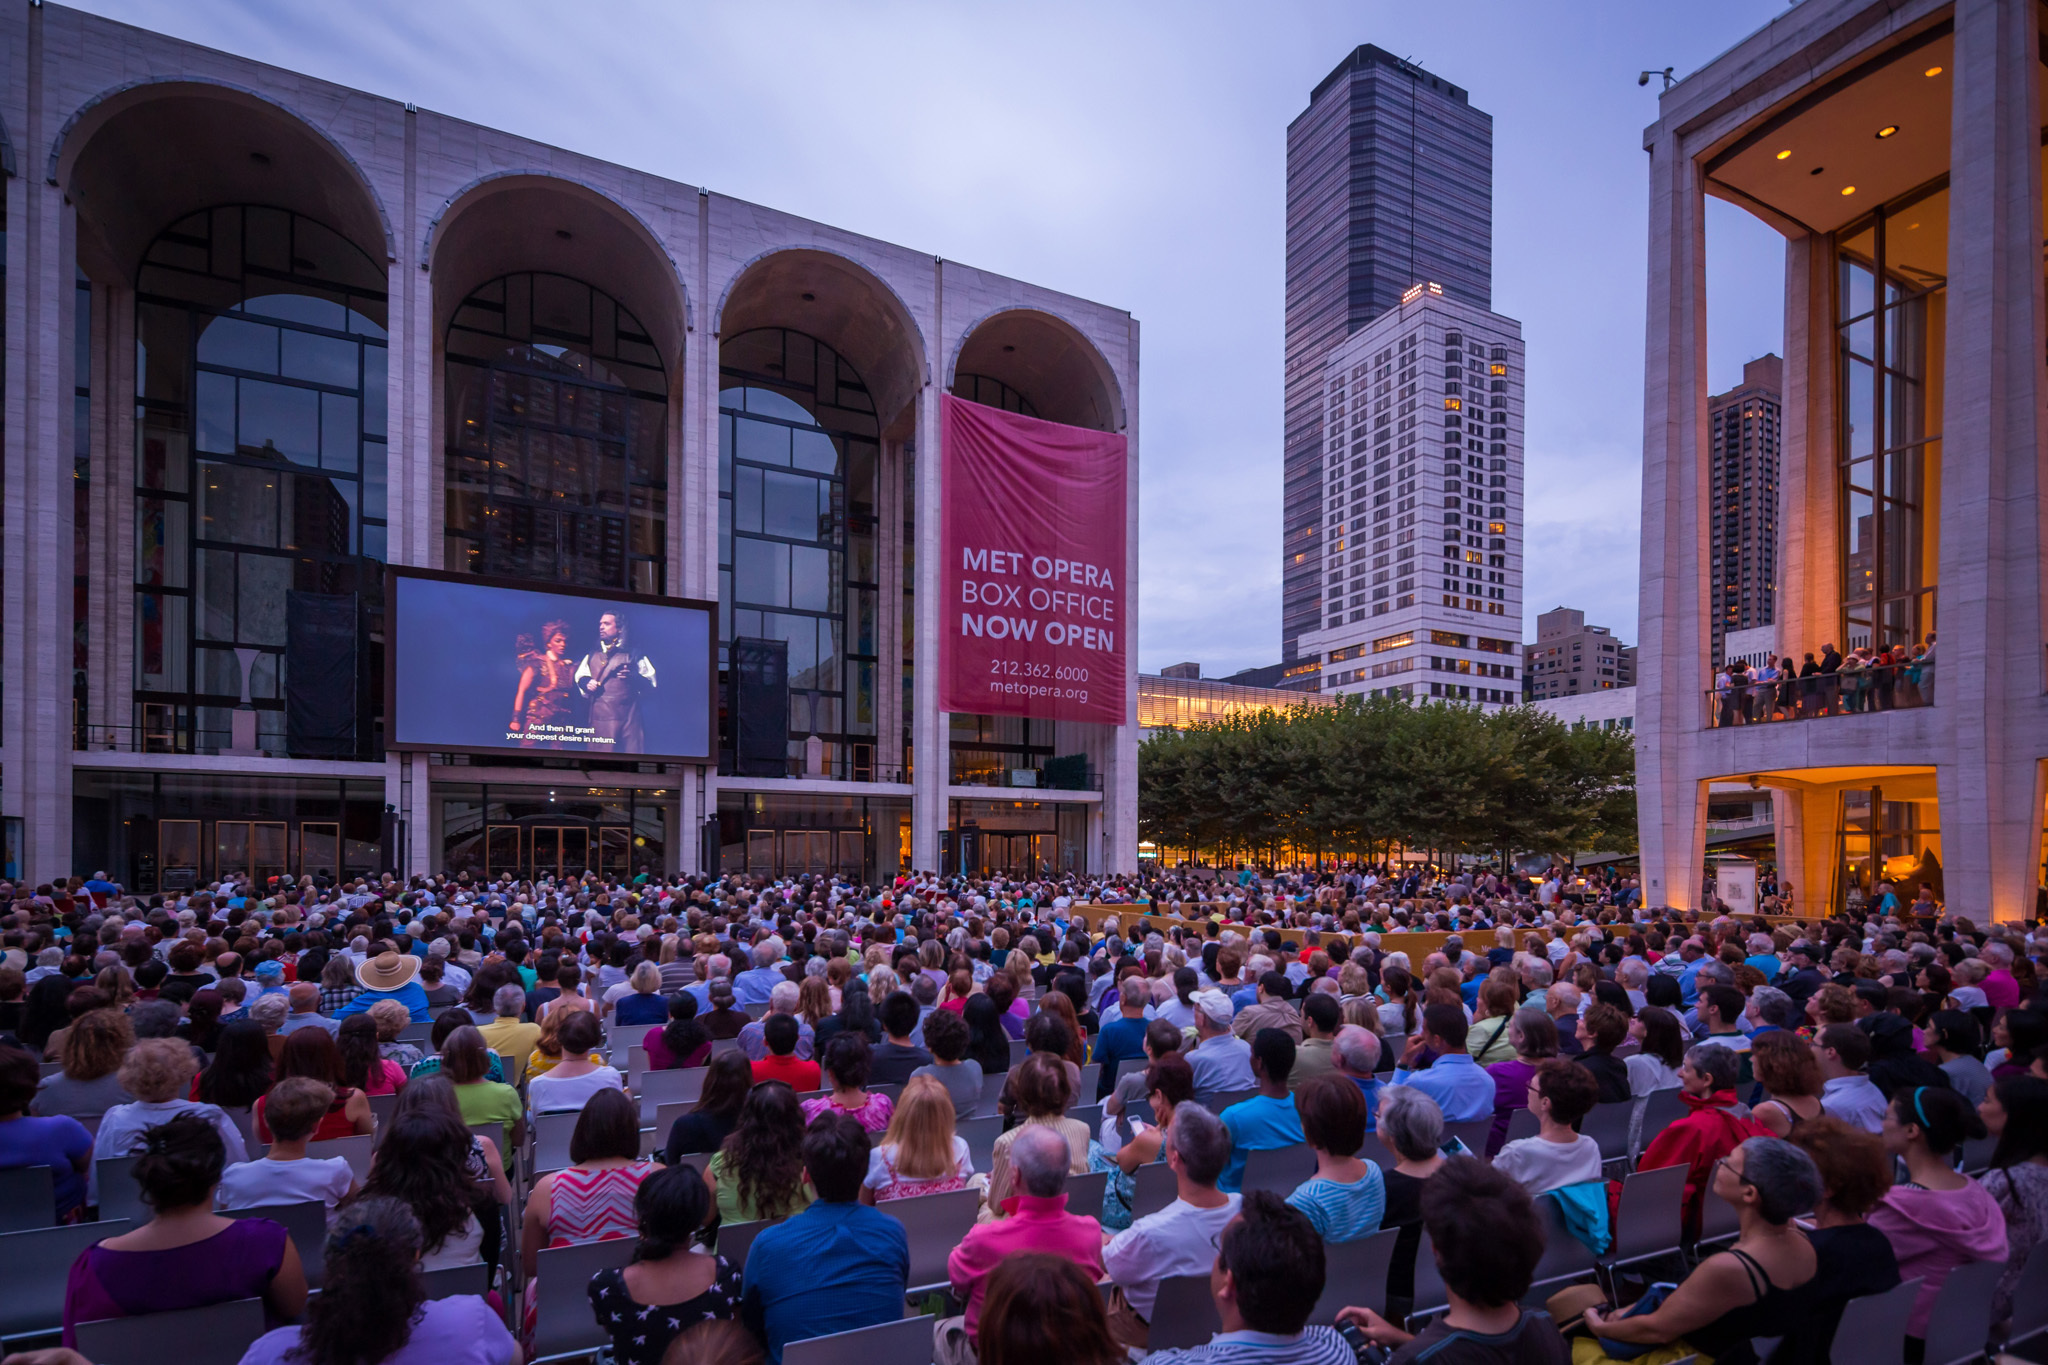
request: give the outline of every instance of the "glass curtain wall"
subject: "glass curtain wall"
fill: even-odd
[[[617,588],[655,595],[664,593],[667,420],[666,383],[659,352],[642,326],[616,299],[560,274],[525,273],[502,277],[474,291],[457,309],[447,335],[446,568],[566,585]]]
[[[1938,900],[1945,894],[1938,803],[1932,799],[1899,799],[1881,787],[1846,789],[1840,799],[1835,908],[1854,912],[1876,897],[1879,883],[1890,884],[1902,904],[1912,900],[1921,882],[1931,885]]]
[[[1837,234],[1838,405],[1844,644],[1850,648],[1883,649],[1920,643],[1935,629],[1945,320],[1949,196],[1945,181],[1895,202]]]
[[[740,334],[721,344],[720,447],[720,575],[721,639],[760,638],[786,642],[788,665],[788,773],[794,777],[810,771],[809,740],[819,739],[823,775],[846,780],[901,780],[875,768],[878,560],[876,501],[879,431],[871,396],[856,370],[829,346],[797,331],[770,327]],[[735,741],[728,707],[720,738],[728,771]]]
[[[325,711],[353,704],[353,740],[326,739],[306,756],[376,759],[382,753],[382,563],[386,555],[386,277],[368,254],[314,220],[271,207],[229,206],[194,214],[165,231],[148,250],[137,280],[137,364],[135,748],[182,752],[226,748],[245,683],[256,716],[258,746],[268,754],[287,753],[288,624],[300,612],[356,621],[353,698],[316,698]]]

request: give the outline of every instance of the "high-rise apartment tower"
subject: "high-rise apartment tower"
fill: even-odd
[[[1777,542],[1783,419],[1782,414],[1783,360],[1774,353],[1746,363],[1741,383],[1730,391],[1710,397],[1708,410],[1710,555],[1708,564],[1712,659],[1722,660],[1726,634],[1774,624],[1778,569]]]
[[[1438,283],[1445,297],[1484,311],[1491,311],[1491,116],[1470,106],[1466,91],[1371,44],[1352,52],[1313,90],[1308,107],[1288,128],[1282,642],[1285,661],[1296,660],[1301,634],[1323,627],[1325,357],[1339,344],[1395,307],[1409,288],[1426,280]]]

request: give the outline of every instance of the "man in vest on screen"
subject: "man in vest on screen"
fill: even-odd
[[[638,754],[646,751],[640,708],[641,692],[656,687],[656,670],[650,659],[634,654],[628,644],[625,623],[616,611],[607,611],[598,618],[598,646],[581,661],[575,676],[579,692],[590,701],[589,719],[597,746],[621,754]]]

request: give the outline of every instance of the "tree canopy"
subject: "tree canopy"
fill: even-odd
[[[1238,714],[1213,724],[1154,733],[1139,749],[1139,814],[1142,837],[1179,849],[1266,849],[1285,843],[1299,855],[1390,847],[1491,854],[1632,851],[1635,845],[1634,751],[1632,731],[1569,727],[1545,713],[1522,707],[1491,711],[1444,702],[1414,706],[1401,699],[1346,696],[1333,706]]]

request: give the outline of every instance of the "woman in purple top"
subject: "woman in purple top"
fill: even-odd
[[[369,1195],[342,1207],[335,1215],[326,1245],[322,1294],[309,1305],[304,1325],[273,1330],[256,1340],[241,1359],[245,1365],[321,1365],[511,1365],[518,1357],[513,1339],[501,1319],[481,1297],[465,1294],[427,1301],[418,1267],[422,1238],[421,1226],[405,1203],[386,1197]]]
[[[1559,1055],[1559,1034],[1555,1023],[1543,1009],[1525,1006],[1513,1013],[1507,1034],[1515,1053],[1513,1058],[1490,1065],[1486,1069],[1495,1082],[1496,1094],[1494,1121],[1489,1135],[1486,1155],[1490,1160],[1505,1143],[1514,1110],[1528,1108],[1528,1088],[1541,1061]]]
[[[295,1319],[306,1305],[307,1289],[299,1255],[283,1226],[268,1219],[227,1219],[212,1212],[226,1151],[219,1135],[206,1119],[184,1113],[148,1131],[132,1173],[154,1215],[143,1227],[87,1248],[71,1266],[63,1318],[63,1344],[75,1349],[78,1323],[182,1310],[251,1297],[264,1299],[267,1322]]]

